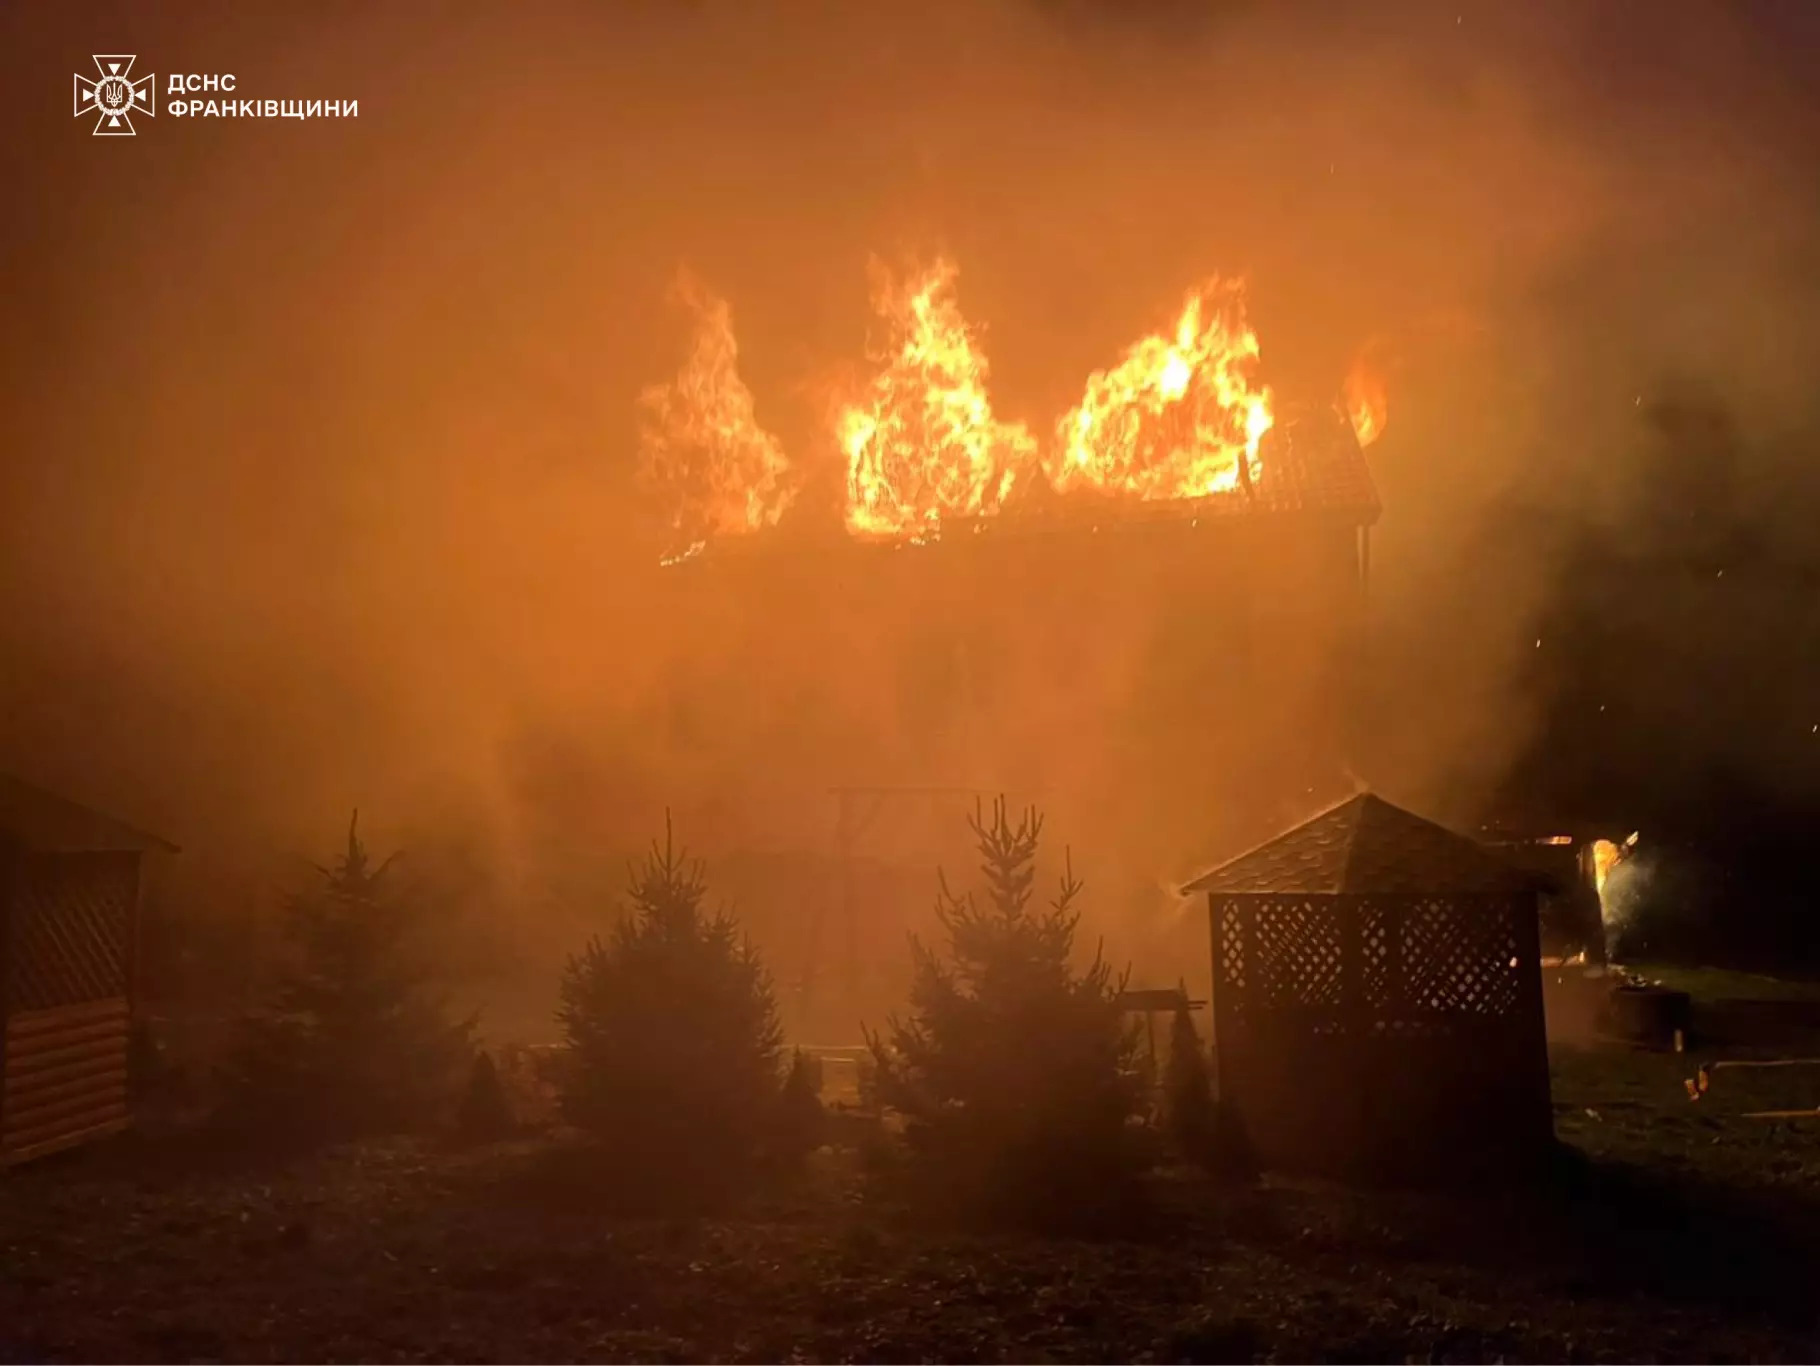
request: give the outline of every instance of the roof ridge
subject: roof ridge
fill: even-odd
[[[23,797],[43,812],[54,813],[54,820],[66,820],[73,815],[87,826],[84,839],[75,842],[97,848],[112,844],[127,848],[178,853],[182,851],[175,843],[110,813],[22,777],[13,772],[0,770],[0,796],[9,788],[15,796]],[[10,832],[29,846],[34,838],[22,828]],[[105,832],[99,840],[96,832]]]
[[[1531,879],[1527,872],[1479,840],[1364,789],[1326,807],[1292,827],[1205,872],[1182,887],[1184,896],[1204,891],[1244,895],[1293,894],[1347,895],[1448,893],[1475,894],[1501,890]]]
[[[1366,788],[1355,793],[1350,802],[1357,805],[1358,811],[1347,841],[1341,873],[1341,886],[1351,886],[1362,843],[1367,813],[1378,807],[1395,810],[1393,806]]]
[[[1192,895],[1195,891],[1195,885],[1206,880],[1300,831],[1337,813],[1345,807],[1371,794],[1367,791],[1357,791],[1346,797],[1338,800],[1308,816],[1284,827],[1268,837],[1260,840],[1202,873],[1181,889],[1182,895]]]

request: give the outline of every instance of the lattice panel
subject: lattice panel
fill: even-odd
[[[1334,904],[1266,899],[1257,903],[1255,937],[1256,963],[1254,985],[1259,1003],[1266,1007],[1301,1006],[1338,1006],[1342,996],[1342,950],[1340,925]]]
[[[1358,921],[1360,996],[1367,1008],[1379,1009],[1389,1006],[1395,998],[1395,926],[1386,906],[1363,900],[1352,910]]]
[[[1218,985],[1226,988],[1229,1000],[1236,1008],[1246,1000],[1248,980],[1244,949],[1243,919],[1240,904],[1231,900],[1220,905],[1217,918],[1217,929],[1222,980]]]
[[[1424,899],[1407,902],[1400,940],[1403,1003],[1414,1010],[1500,1017],[1518,1010],[1521,995],[1517,936],[1508,911],[1467,900]]]
[[[132,856],[96,855],[37,856],[26,861],[12,911],[7,1004],[14,1011],[37,1010],[120,996],[126,991],[126,965],[136,873]]]
[[[1379,1037],[1406,1039],[1447,1038],[1457,1031],[1457,1022],[1444,1018],[1403,1018],[1399,1019],[1384,1019],[1373,1021],[1370,1027],[1372,1034]]]

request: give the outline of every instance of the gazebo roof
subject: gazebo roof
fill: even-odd
[[[180,852],[177,846],[162,838],[5,773],[0,773],[0,844],[9,843],[36,853]]]
[[[1360,794],[1320,813],[1300,825],[1201,876],[1183,889],[1184,895],[1202,892],[1241,895],[1494,895],[1539,890],[1544,880],[1519,868],[1479,842],[1368,794]]]

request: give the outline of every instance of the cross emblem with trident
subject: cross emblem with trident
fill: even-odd
[[[130,116],[134,111],[155,117],[155,76],[149,75],[136,82],[130,79],[134,55],[97,55],[93,58],[101,79],[91,80],[77,74],[74,78],[74,114],[78,117],[90,114],[97,116],[93,136],[134,136],[135,132]]]

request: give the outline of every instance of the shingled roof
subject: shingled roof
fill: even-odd
[[[1381,503],[1365,457],[1349,420],[1330,405],[1285,406],[1275,427],[1263,438],[1263,469],[1253,505],[1247,510],[1242,497],[1229,503],[1235,513],[1320,513],[1335,515],[1355,525],[1372,525],[1379,519]]]
[[[1184,895],[1203,892],[1242,895],[1490,895],[1536,890],[1540,881],[1474,840],[1368,794],[1357,795],[1317,815],[1306,822],[1203,875],[1183,888]]]
[[[177,846],[166,840],[8,774],[0,773],[0,844],[9,843],[37,853],[110,852],[180,852]]]

